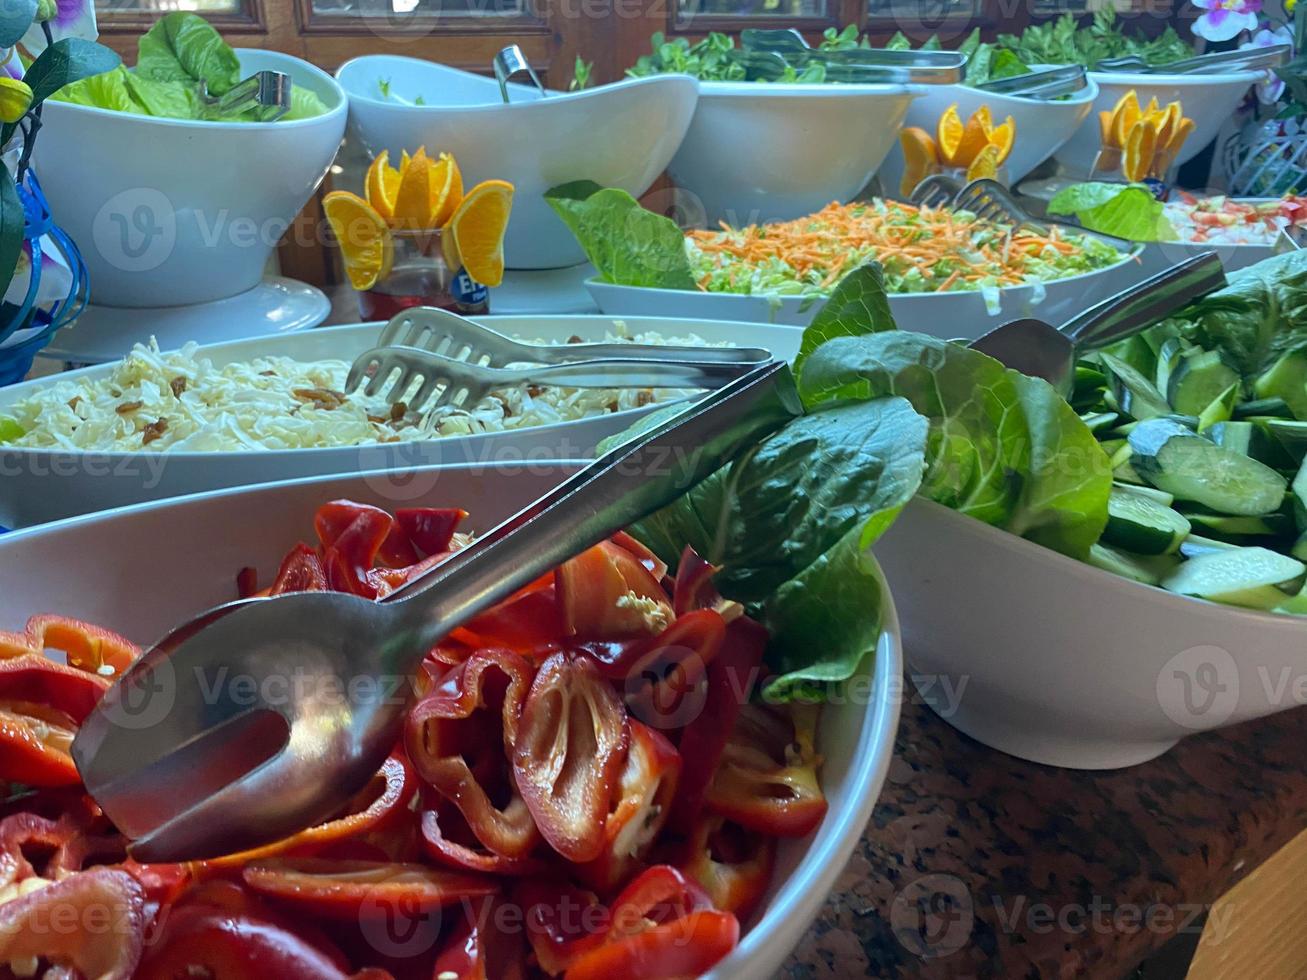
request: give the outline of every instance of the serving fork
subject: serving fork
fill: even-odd
[[[308,592],[245,600],[217,607],[180,626],[142,655],[105,694],[80,727],[71,750],[84,784],[118,829],[132,840],[131,855],[144,862],[201,859],[257,847],[329,818],[373,776],[395,744],[404,716],[410,678],[437,639],[564,561],[659,508],[803,411],[787,366],[771,360],[607,453],[442,563],[434,565],[379,602],[340,592]]]
[[[1101,60],[1095,63],[1095,70],[1103,72],[1124,72],[1150,74],[1200,74],[1224,71],[1236,71],[1278,67],[1288,63],[1292,53],[1292,46],[1286,43],[1262,47],[1207,53],[1163,65],[1153,66],[1137,55],[1133,55]]]
[[[356,357],[344,385],[348,393],[366,381],[365,394],[371,397],[383,391],[389,405],[403,400],[407,409],[420,412],[434,397],[434,409],[454,404],[470,408],[493,390],[528,384],[580,387],[717,388],[772,356],[761,348],[696,347],[619,342],[552,345],[520,342],[452,312],[434,308],[415,308],[396,314],[381,332],[377,346]]]

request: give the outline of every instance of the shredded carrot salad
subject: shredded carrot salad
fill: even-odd
[[[712,292],[825,295],[852,269],[873,258],[881,264],[890,293],[984,290],[1049,281],[1117,264],[1125,255],[1097,238],[1052,230],[1047,236],[978,218],[969,212],[917,207],[904,203],[876,199],[844,205],[833,203],[813,215],[791,221],[687,233],[687,251],[700,289]]]

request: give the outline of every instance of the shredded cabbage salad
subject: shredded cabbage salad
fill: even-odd
[[[11,447],[48,448],[89,451],[181,451],[204,452],[317,448],[414,441],[506,431],[597,416],[688,396],[691,391],[678,389],[585,389],[517,386],[493,392],[476,406],[436,408],[419,415],[387,404],[382,397],[342,392],[350,363],[340,360],[302,362],[286,357],[264,357],[218,366],[199,354],[195,343],[173,352],[161,352],[152,338],[149,345],[140,344],[105,377],[95,380],[56,380],[4,410],[0,441]],[[606,341],[710,346],[698,336],[666,338],[654,333],[633,334],[617,320]]]
[[[969,212],[927,208],[880,199],[844,205],[833,203],[817,213],[793,221],[688,233],[685,246],[696,282],[705,291],[821,298],[827,296],[846,273],[872,258],[883,266],[887,291],[894,294],[976,290],[995,295],[1002,287],[1038,284],[1104,268],[1122,261],[1125,255],[1100,239],[1054,229],[1048,236],[978,218]]]

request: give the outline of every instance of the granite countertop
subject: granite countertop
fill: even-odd
[[[1307,711],[1294,710],[1219,732],[1189,737],[1159,759],[1129,769],[1082,773],[1025,762],[983,746],[949,726],[921,704],[905,704],[890,773],[865,834],[823,910],[780,973],[784,978],[907,977],[1122,977],[1175,935],[1200,931],[1206,907],[1307,826],[1307,772],[1302,763]]]

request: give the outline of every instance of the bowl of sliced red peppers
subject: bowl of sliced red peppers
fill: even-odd
[[[404,734],[376,776],[334,819],[257,850],[184,865],[140,864],[82,786],[67,750],[79,723],[162,624],[236,596],[326,588],[378,599],[529,500],[563,471],[538,468],[510,479],[469,469],[445,469],[411,505],[385,508],[395,486],[368,475],[282,484],[140,507],[0,539],[0,566],[25,568],[72,615],[28,615],[35,592],[22,585],[0,597],[0,649],[0,972],[67,968],[86,977],[464,978],[757,976],[777,968],[815,914],[856,843],[881,785],[892,748],[901,660],[892,606],[883,611],[884,635],[862,695],[783,707],[759,701],[768,631],[713,588],[713,568],[687,548],[674,573],[639,541],[624,532],[583,553],[447,636],[433,648],[413,682]],[[58,914],[72,924],[63,930],[40,927]]]

